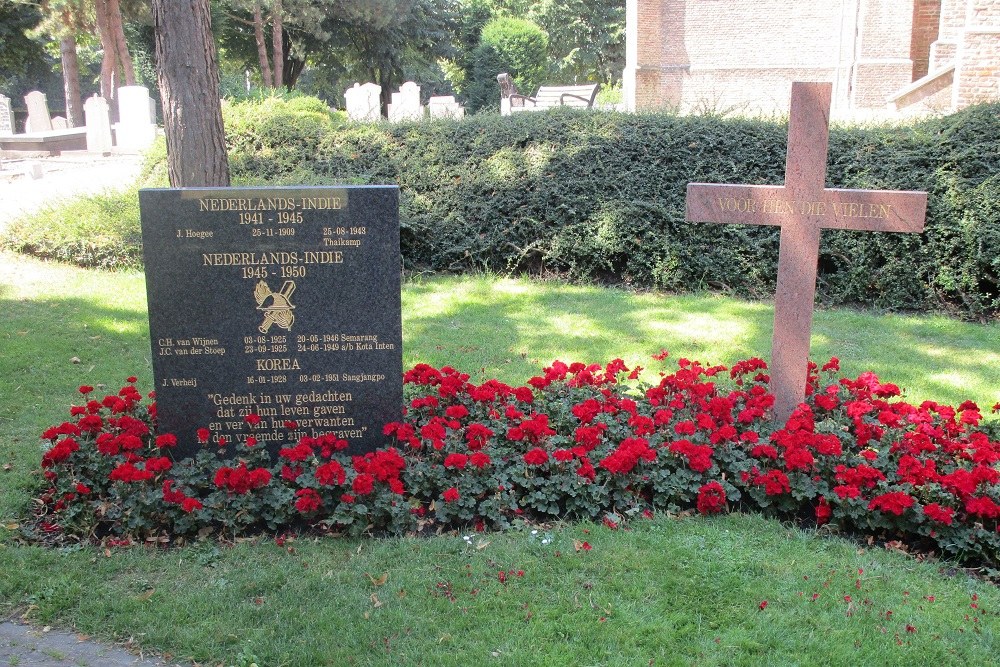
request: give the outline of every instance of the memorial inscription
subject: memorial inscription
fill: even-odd
[[[334,188],[149,189],[140,191],[140,200],[152,351],[160,432],[178,436],[178,455],[191,455],[197,448],[197,429],[208,428],[212,443],[241,441],[250,435],[273,451],[300,437],[333,433],[349,442],[352,453],[371,451],[382,443],[382,425],[399,418],[402,405],[402,361],[398,189],[392,185]],[[248,415],[259,415],[260,423],[250,430],[245,422]]]

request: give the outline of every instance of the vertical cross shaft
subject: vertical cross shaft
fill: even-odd
[[[812,220],[810,216],[804,216],[798,223],[781,225],[774,323],[772,336],[771,387],[776,397],[775,412],[777,419],[785,421],[805,394],[811,327],[816,286],[821,220]],[[797,85],[793,84],[790,110],[785,177],[785,186],[789,199],[796,201],[815,201],[821,197],[825,182],[829,130],[828,126],[832,84]]]

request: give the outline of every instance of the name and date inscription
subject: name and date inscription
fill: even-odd
[[[296,332],[295,317],[299,307],[295,296],[298,283],[315,267],[344,265],[345,254],[360,248],[369,230],[364,225],[321,226],[313,249],[278,249],[261,247],[260,241],[297,241],[311,231],[301,232],[313,212],[344,210],[344,197],[295,197],[230,198],[208,197],[198,199],[198,211],[214,226],[224,219],[241,231],[251,250],[197,252],[197,269],[233,271],[249,284],[258,303],[247,305],[263,315],[260,329],[223,344],[216,338],[194,336],[157,339],[156,349],[161,357],[241,357],[245,360],[247,393],[224,396],[205,387],[205,398],[215,406],[216,421],[208,425],[214,441],[223,432],[238,430],[238,423],[224,421],[254,412],[272,423],[266,425],[276,430],[284,419],[298,419],[304,434],[331,428],[344,437],[359,437],[368,427],[359,427],[347,409],[353,399],[350,392],[330,391],[283,394],[287,387],[340,383],[354,385],[385,382],[383,374],[346,369],[355,365],[348,360],[356,353],[396,351],[396,344],[380,340],[376,332]],[[192,226],[176,228],[175,239],[202,241],[231,236],[212,229]],[[160,386],[201,389],[198,377],[165,377]],[[330,354],[342,359],[344,364],[322,364],[326,368],[317,369],[317,361]],[[257,433],[260,439],[270,439],[267,433]],[[285,333],[269,333],[272,326]],[[267,283],[276,277],[285,283]]]

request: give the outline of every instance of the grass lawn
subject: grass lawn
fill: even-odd
[[[142,647],[213,664],[307,665],[376,664],[728,664],[990,664],[1000,648],[1000,591],[940,563],[922,563],[904,555],[804,532],[759,517],[735,515],[710,519],[656,517],[617,531],[594,525],[529,526],[501,535],[423,539],[245,541],[231,546],[209,542],[179,549],[49,550],[19,545],[15,526],[29,510],[42,428],[63,419],[80,383],[117,387],[127,375],[138,375],[140,389],[152,387],[143,275],[80,270],[4,254],[0,298],[8,323],[0,332],[0,617],[14,612],[34,622],[67,625],[104,638],[136,637]],[[412,279],[403,286],[404,363],[450,364],[472,374],[520,383],[552,360],[606,361],[616,356],[644,365],[663,347],[680,356],[721,363],[769,354],[771,306],[707,295],[678,297],[484,277]],[[956,404],[970,397],[985,408],[1000,400],[1000,326],[967,324],[939,317],[894,316],[834,310],[816,312],[812,354],[819,360],[838,355],[848,375],[870,369],[905,388],[912,401],[929,399]]]

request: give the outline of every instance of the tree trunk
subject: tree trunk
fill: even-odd
[[[230,180],[219,94],[219,76],[215,45],[212,33],[209,0],[152,0],[158,77],[167,143],[169,180],[172,187],[229,187]]]
[[[116,46],[111,34],[108,18],[107,0],[94,0],[96,22],[103,52],[101,67],[101,75],[100,80],[101,94],[109,104],[113,115],[116,115],[117,105],[112,103],[116,98],[116,89],[114,77],[116,67],[115,62]]]
[[[259,1],[255,2],[253,7],[254,11],[254,32],[260,66],[263,85],[265,87],[271,86],[273,77],[271,71],[264,34],[263,23],[263,18]]]
[[[106,0],[109,26],[114,43],[117,65],[123,72],[124,85],[131,86],[135,85],[136,81],[132,62],[123,30],[123,22],[119,0]]]
[[[276,89],[280,88],[283,83],[284,60],[282,5],[281,0],[273,0],[272,13],[272,45],[273,73],[273,84]]]
[[[75,38],[72,34],[68,34],[60,40],[62,69],[63,73],[67,120],[70,127],[79,127],[84,125],[84,119],[80,86],[80,78],[77,54],[77,47]]]

